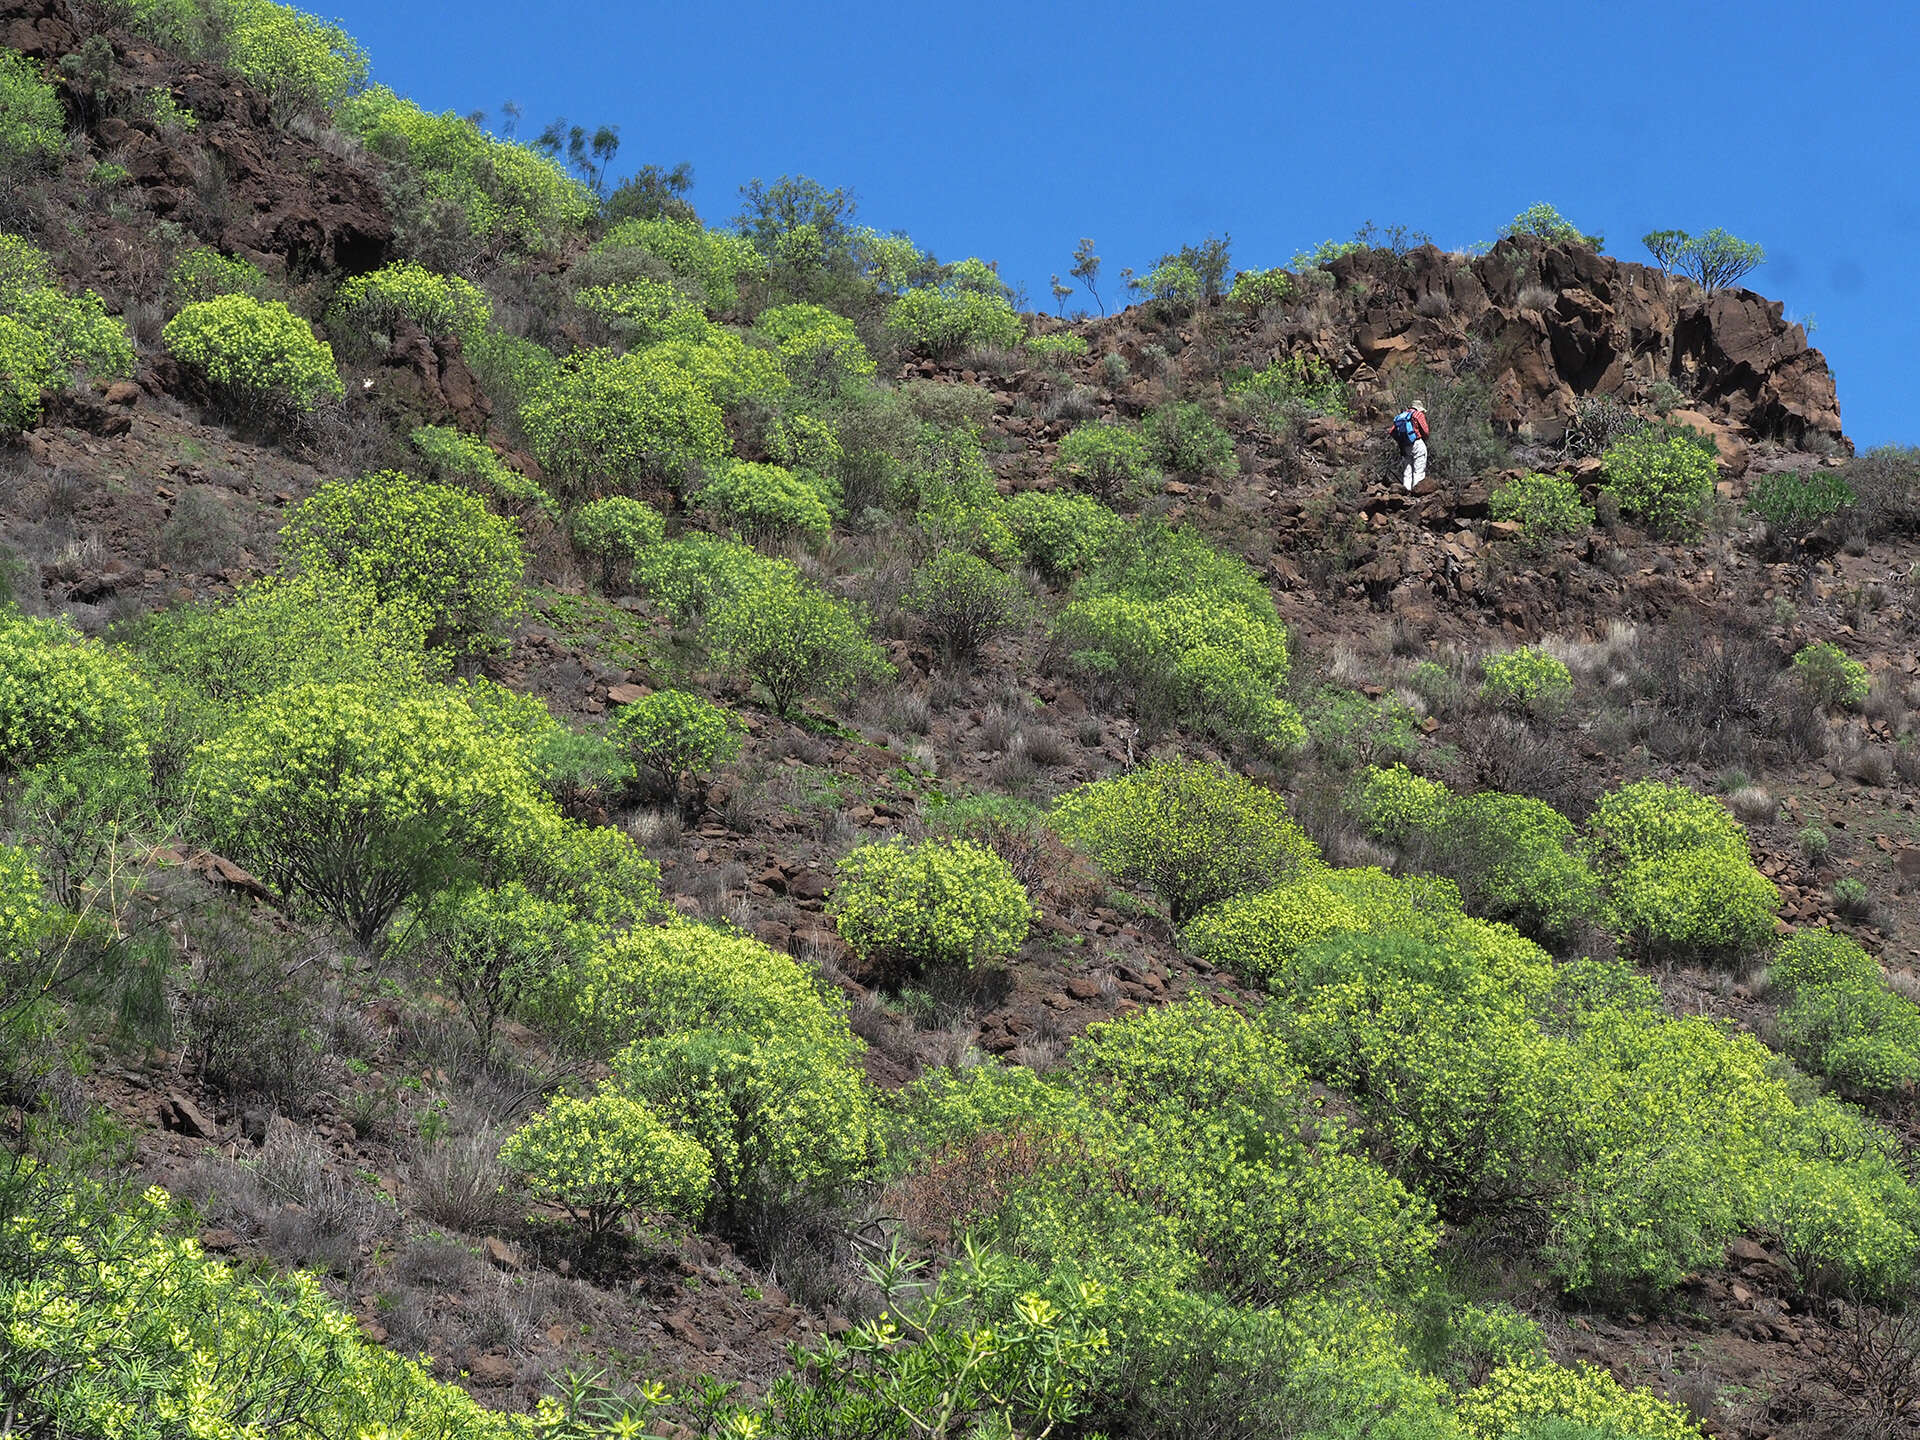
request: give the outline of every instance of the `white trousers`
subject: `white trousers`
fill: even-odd
[[[1425,476],[1427,465],[1427,446],[1424,440],[1416,438],[1407,452],[1408,457],[1403,472],[1403,488],[1411,493],[1421,482]]]

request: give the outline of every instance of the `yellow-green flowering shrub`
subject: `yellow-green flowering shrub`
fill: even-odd
[[[1888,988],[1878,962],[1851,938],[1822,930],[1797,932],[1778,946],[1769,967],[1770,984],[1788,999],[1776,1020],[1783,1048],[1809,1070],[1829,1076],[1848,1091],[1857,1094],[1899,1092],[1920,1083],[1920,1006]]]
[[[185,306],[163,329],[163,339],[170,353],[183,364],[199,372],[218,391],[240,402],[280,401],[297,410],[311,410],[324,399],[338,399],[344,392],[330,346],[314,337],[311,327],[279,301],[263,302],[246,295],[231,294]]]
[[[1292,279],[1283,268],[1243,271],[1236,274],[1228,298],[1233,303],[1255,311],[1270,305],[1285,303],[1293,294]]]
[[[428,201],[446,202],[457,208],[467,230],[496,253],[504,248],[541,251],[591,218],[596,208],[592,194],[552,159],[528,147],[497,140],[452,111],[434,116],[383,86],[374,86],[352,97],[337,113],[336,123],[416,178]]]
[[[702,1213],[713,1182],[712,1162],[701,1145],[663,1124],[647,1106],[617,1093],[603,1092],[586,1099],[557,1095],[542,1113],[509,1136],[500,1151],[500,1161],[533,1196],[562,1204],[595,1235],[604,1233],[630,1215],[668,1215],[694,1221]]]
[[[430,338],[453,336],[469,343],[480,336],[491,321],[491,303],[479,289],[459,276],[439,275],[412,261],[403,260],[346,280],[335,297],[332,323],[337,329],[350,331],[359,345],[372,346],[376,336],[392,337],[400,320],[409,321]]]
[[[1560,540],[1586,533],[1596,520],[1595,510],[1582,501],[1578,486],[1564,476],[1531,472],[1495,487],[1490,496],[1489,509],[1493,519],[1521,525],[1520,546],[1531,555],[1542,555]]]
[[[731,412],[749,401],[770,406],[784,398],[792,386],[775,352],[748,345],[736,332],[708,324],[698,336],[672,337],[657,341],[642,352],[647,361],[682,371],[725,411]]]
[[[501,419],[518,426],[521,411],[528,398],[560,373],[560,361],[550,350],[535,341],[512,335],[496,326],[487,328],[473,343],[465,347],[464,356],[488,396],[495,402]]]
[[[832,510],[822,482],[810,474],[771,464],[736,462],[714,468],[695,496],[693,503],[750,541],[759,542],[786,536],[802,536],[818,544],[831,533]]]
[[[1058,364],[1068,360],[1084,358],[1089,354],[1089,345],[1084,337],[1070,332],[1056,332],[1030,336],[1024,341],[1024,349],[1046,363]]]
[[[1734,957],[1759,947],[1772,932],[1772,916],[1779,903],[1777,888],[1751,865],[1744,830],[1718,801],[1677,785],[1642,780],[1603,796],[1588,823],[1588,849],[1593,867],[1608,890],[1615,928],[1657,954],[1704,952],[1709,956]]]
[[[911,288],[894,301],[886,315],[885,326],[913,348],[930,356],[950,356],[967,349],[1012,348],[1024,339],[1025,323],[1004,297],[978,289],[955,285]]]
[[[365,84],[369,63],[365,52],[341,27],[272,0],[218,0],[218,17],[228,65],[267,95],[277,109],[312,107],[332,111]]]
[[[665,539],[665,520],[656,509],[644,502],[623,496],[611,496],[589,502],[578,510],[573,519],[573,538],[580,550],[600,561],[602,589],[611,592],[629,576],[643,551]]]
[[[1714,456],[1691,436],[1649,429],[1613,444],[1602,456],[1608,489],[1615,495],[1622,511],[1638,518],[1657,536],[1683,538],[1700,533],[1706,504],[1713,493],[1718,473]]]
[[[1007,958],[1018,951],[1037,912],[1005,860],[992,850],[969,841],[932,839],[913,846],[897,835],[886,841],[858,847],[840,859],[826,909],[841,936],[860,957],[902,975],[928,966],[970,967]]]
[[[1055,472],[1108,503],[1123,499],[1137,502],[1159,486],[1160,477],[1147,442],[1139,432],[1122,424],[1103,423],[1078,426],[1061,440],[1054,461]]]
[[[1153,460],[1167,469],[1186,474],[1216,477],[1231,476],[1239,471],[1232,437],[1202,405],[1176,401],[1150,412],[1143,421],[1143,431]]]
[[[575,291],[575,302],[614,333],[629,348],[669,339],[689,340],[704,337],[711,329],[695,298],[673,282],[639,274],[612,284],[583,286]]]
[[[778,715],[789,716],[803,695],[848,692],[863,682],[892,676],[893,668],[869,637],[863,614],[794,574],[776,571],[756,575],[729,593],[710,610],[706,628],[711,651],[718,665],[761,685]]]
[[[1359,780],[1346,800],[1346,807],[1374,837],[1394,843],[1403,843],[1415,835],[1434,830],[1448,811],[1454,797],[1445,785],[1414,774],[1401,762],[1385,767],[1373,766]]]
[[[490,446],[479,438],[446,426],[427,426],[415,428],[408,439],[422,460],[426,479],[465,485],[499,502],[508,513],[518,515],[537,510],[556,520],[560,517],[557,505],[538,483],[506,465]]]
[[[43,899],[42,879],[27,849],[0,843],[0,1022],[9,1020],[37,997],[46,981],[34,961],[38,944],[46,928],[47,913]],[[0,1035],[7,1034],[7,1025],[0,1024]]]
[[[702,387],[676,369],[643,356],[591,351],[569,357],[552,377],[535,388],[521,408],[521,420],[551,487],[565,503],[574,504],[609,490],[628,490],[649,478],[680,484],[698,467],[718,463],[729,454],[730,444],[719,407]]]
[[[226,294],[245,294],[262,301],[275,298],[273,282],[256,266],[240,257],[229,257],[207,246],[198,246],[181,253],[169,274],[168,287],[170,297],[179,306],[207,301]]]
[[[709,311],[717,314],[734,310],[739,303],[738,282],[744,276],[764,269],[764,263],[749,239],[731,232],[704,228],[698,224],[667,218],[623,220],[593,247],[597,253],[634,246],[661,261],[676,278],[698,285]]]
[[[779,463],[826,478],[838,475],[846,458],[846,453],[830,421],[803,412],[778,416],[768,433],[767,442],[770,453]]]
[[[1459,893],[1450,882],[1427,876],[1393,877],[1377,869],[1308,870],[1284,883],[1220,902],[1200,912],[1186,926],[1181,941],[1192,954],[1247,981],[1264,982],[1288,978],[1302,949],[1335,935],[1392,933],[1437,938],[1461,913]]]
[[[83,751],[98,751],[136,761],[145,759],[158,717],[152,688],[118,653],[82,636],[65,620],[36,620],[0,611],[0,772],[53,763]]]
[[[1488,792],[1452,800],[1429,835],[1442,871],[1458,880],[1469,909],[1493,919],[1508,922],[1533,937],[1551,941],[1571,937],[1603,910],[1598,884],[1578,845],[1573,826],[1553,808],[1534,798]]]
[[[1253,372],[1229,383],[1228,394],[1241,397],[1267,423],[1284,425],[1326,414],[1348,419],[1351,415],[1351,393],[1324,360],[1307,351],[1273,360],[1264,370]]]
[[[950,660],[971,660],[988,640],[1021,624],[1031,612],[1030,596],[1017,576],[1005,573],[970,551],[949,549],[938,552],[919,568],[901,604],[924,618],[937,637]]]
[[[65,391],[78,371],[83,370],[97,379],[110,379],[132,374],[133,346],[122,320],[107,315],[100,297],[91,290],[70,296],[56,284],[46,254],[17,236],[0,234],[0,440],[19,433],[39,423],[43,390]]]
[[[717,610],[743,588],[772,583],[777,579],[798,584],[798,572],[791,562],[761,555],[748,544],[693,531],[678,538],[654,544],[641,551],[633,567],[633,583],[674,620],[683,624],[702,614]]]
[[[1812,699],[1823,705],[1858,708],[1866,699],[1872,685],[1866,667],[1829,642],[1817,641],[1803,647],[1794,655],[1792,663],[1795,680]]]
[[[307,572],[370,588],[383,603],[401,600],[429,618],[435,641],[463,654],[498,647],[502,630],[524,605],[520,586],[525,560],[515,523],[488,513],[483,502],[469,491],[414,481],[399,472],[376,472],[354,480],[330,481],[298,506],[281,532],[287,557]]]
[[[564,905],[576,918],[603,931],[638,925],[658,917],[665,906],[659,889],[660,869],[623,830],[570,821],[545,805],[530,808],[520,833],[503,838],[504,859],[538,897]]]
[[[512,746],[489,737],[471,710],[451,691],[400,693],[369,685],[309,683],[274,692],[250,708],[231,728],[202,748],[194,764],[202,815],[221,848],[283,894],[300,896],[347,932],[361,949],[370,951],[400,907],[421,901],[482,858],[514,842],[539,804],[524,759]]]
[[[1269,886],[1287,876],[1319,866],[1318,851],[1288,814],[1280,797],[1220,765],[1180,758],[1152,762],[1130,774],[1084,785],[1060,798],[1052,812],[1055,829],[1115,879],[1151,890],[1165,901],[1176,924],[1182,925],[1210,904]]]
[[[789,375],[795,382],[827,390],[835,390],[845,381],[871,377],[875,374],[875,363],[849,320],[832,311],[811,304],[791,304],[767,308],[757,317],[754,327],[774,343]]]
[[[552,972],[585,946],[588,936],[565,905],[538,897],[518,881],[496,887],[464,886],[436,895],[421,914],[415,950],[422,966],[454,996],[472,1025],[483,1052],[489,1051],[497,1020],[517,1014],[525,1003],[551,985]]]
[[[56,91],[42,79],[39,68],[16,51],[0,48],[0,172],[13,181],[51,163],[63,150],[66,137],[65,113]]]
[[[1027,491],[1007,500],[1001,516],[1026,560],[1055,580],[1065,579],[1099,560],[1109,543],[1124,530],[1126,522],[1105,505],[1088,496],[1051,491]]]
[[[1265,586],[1242,561],[1215,550],[1200,534],[1152,520],[1116,537],[1106,548],[1100,563],[1084,574],[1056,624],[1056,635],[1069,646],[1078,665],[1127,687],[1143,726],[1156,731],[1177,722],[1283,753],[1302,744],[1307,735],[1298,711],[1277,693],[1289,674],[1288,637]]]
[[[49,348],[33,329],[10,316],[0,315],[0,441],[10,440],[37,425],[42,413],[42,392],[57,376]]]
[[[702,792],[709,771],[739,757],[745,723],[734,713],[701,697],[684,691],[662,690],[621,706],[608,736],[642,776],[649,778],[657,790],[671,795],[685,783]]]
[[[1597,1435],[1633,1436],[1635,1440],[1701,1440],[1701,1427],[1684,1407],[1662,1399],[1645,1390],[1624,1388],[1608,1372],[1583,1363],[1569,1369],[1538,1358],[1525,1364],[1502,1366],[1460,1398],[1457,1415],[1470,1440],[1505,1440],[1535,1421],[1561,1420],[1588,1427]]]
[[[1563,662],[1532,647],[1521,647],[1512,651],[1487,656],[1483,662],[1483,683],[1480,689],[1480,696],[1504,708],[1536,715],[1549,715],[1562,709],[1571,697],[1573,687],[1571,673]]]
[[[319,1433],[398,1440],[532,1440],[528,1419],[487,1410],[456,1386],[436,1383],[423,1365],[364,1338],[357,1320],[335,1306],[314,1274],[233,1267],[208,1257],[195,1240],[169,1234],[169,1196],[154,1186],[127,1215],[102,1215],[69,1194],[44,1194],[12,1215],[5,1241],[11,1260],[0,1275],[0,1392],[22,1433],[112,1436],[191,1435],[200,1440],[243,1440],[309,1425]]]

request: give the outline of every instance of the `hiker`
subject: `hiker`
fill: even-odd
[[[1427,462],[1427,440],[1429,429],[1424,401],[1416,400],[1409,409],[1398,414],[1393,421],[1393,434],[1399,445],[1403,463],[1403,488],[1411,494],[1425,477]]]

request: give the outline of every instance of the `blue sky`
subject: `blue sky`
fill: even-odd
[[[799,172],[856,191],[863,222],[906,232],[945,260],[978,253],[1049,309],[1048,275],[1068,270],[1077,237],[1094,236],[1108,278],[1208,233],[1230,232],[1237,266],[1271,265],[1368,220],[1426,231],[1447,247],[1488,239],[1527,204],[1546,199],[1625,259],[1646,259],[1636,237],[1652,229],[1723,227],[1766,246],[1769,261],[1747,283],[1818,325],[1813,338],[1835,368],[1846,429],[1861,446],[1920,443],[1909,395],[1919,383],[1920,291],[1912,267],[1920,248],[1920,47],[1906,6],[1860,1],[1580,5],[1541,3],[1317,5],[972,4],[948,7],[859,4],[624,4],[337,0],[327,6],[372,53],[375,78],[435,109],[524,108],[523,137],[555,117],[621,126],[620,174],[647,162],[694,165],[693,201],[710,224],[731,218],[742,181]]]

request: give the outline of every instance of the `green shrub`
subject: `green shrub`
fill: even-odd
[[[1316,848],[1291,819],[1279,797],[1220,765],[1178,759],[1153,762],[1130,774],[1085,785],[1059,799],[1053,813],[1054,828],[1116,880],[1145,887],[1165,900],[1175,924],[1182,925],[1211,904],[1271,885],[1281,877],[1318,865]]]
[[[517,471],[509,468],[489,445],[477,437],[443,426],[427,426],[414,429],[408,439],[425,463],[427,479],[464,484],[499,501],[511,514],[537,510],[554,519],[559,519],[558,507],[539,484]]]
[[[1448,882],[1425,876],[1392,877],[1377,869],[1307,870],[1280,884],[1222,901],[1196,915],[1182,932],[1182,942],[1191,954],[1250,983],[1291,982],[1301,952],[1322,941],[1340,935],[1396,934],[1438,937],[1461,913],[1459,892]]]
[[[1713,455],[1690,436],[1647,430],[1609,446],[1603,457],[1608,488],[1616,497],[1623,512],[1639,518],[1654,534],[1669,538],[1686,538],[1701,532],[1705,504],[1713,494],[1718,472]]]
[[[1138,432],[1117,423],[1078,426],[1061,441],[1054,460],[1055,472],[1105,501],[1142,499],[1160,484],[1148,443]]]
[[[1177,722],[1284,754],[1307,738],[1299,713],[1278,695],[1289,674],[1288,638],[1265,587],[1241,561],[1216,551],[1199,534],[1152,521],[1114,539],[1100,564],[1083,576],[1055,628],[1081,667],[1126,686],[1143,726],[1152,732]]]
[[[643,357],[591,350],[568,358],[551,377],[536,387],[521,407],[521,422],[533,446],[534,455],[563,503],[574,504],[597,496],[606,489],[628,490],[651,478],[679,485],[701,466],[718,463],[728,455],[730,444],[719,407],[699,385],[675,368]]]
[[[1229,394],[1249,397],[1252,401],[1291,420],[1327,415],[1348,418],[1352,414],[1349,388],[1337,378],[1327,363],[1311,352],[1302,352],[1271,362],[1266,369],[1243,377],[1229,385]]]
[[[1373,837],[1396,844],[1404,843],[1412,836],[1433,831],[1441,822],[1454,799],[1446,786],[1412,773],[1403,763],[1395,763],[1388,767],[1371,767],[1352,790],[1345,805]]]
[[[560,363],[553,353],[537,342],[511,335],[496,327],[487,329],[463,354],[488,396],[497,403],[503,420],[518,427],[521,411],[528,399],[560,373]]]
[[[887,312],[885,327],[920,352],[937,357],[950,356],[969,349],[1011,348],[1021,343],[1025,332],[1024,322],[1004,297],[978,289],[952,285],[910,289],[896,299]]]
[[[1540,716],[1553,714],[1563,709],[1572,696],[1573,685],[1571,673],[1563,662],[1532,647],[1522,647],[1515,650],[1486,657],[1482,664],[1484,679],[1480,691],[1481,697],[1504,708]]]
[[[786,396],[791,385],[778,356],[770,350],[750,347],[734,332],[709,325],[697,336],[690,335],[663,338],[642,351],[646,362],[681,370],[725,411],[732,412],[750,401],[771,407]]]
[[[227,61],[235,71],[266,94],[276,109],[283,111],[312,107],[332,112],[365,85],[369,62],[363,50],[342,28],[272,0],[221,0],[217,14]]]
[[[16,236],[0,235],[0,440],[33,427],[40,419],[43,390],[65,391],[79,369],[102,381],[132,374],[133,349],[123,321],[107,315],[100,297],[91,291],[69,296],[55,284],[45,254]]]
[[[588,502],[575,514],[573,522],[574,543],[583,551],[601,562],[601,589],[610,592],[631,573],[642,552],[664,540],[665,520],[651,505],[621,495]]]
[[[200,373],[217,392],[239,404],[281,403],[299,411],[310,411],[324,399],[339,399],[344,392],[330,346],[314,338],[310,325],[279,302],[264,302],[236,293],[185,306],[163,329],[163,341],[176,360]]]
[[[817,544],[825,541],[831,532],[832,512],[821,482],[812,475],[776,465],[738,462],[716,467],[694,497],[695,506],[710,513],[752,542],[799,535]]]
[[[585,936],[566,907],[537,897],[518,881],[495,887],[464,886],[437,896],[424,910],[415,947],[422,966],[453,994],[473,1027],[483,1053],[491,1050],[497,1020],[519,1014],[526,1003],[550,986],[554,970],[585,945]]]
[[[1576,844],[1573,826],[1553,808],[1531,797],[1485,793],[1462,798],[1447,806],[1431,837],[1438,868],[1458,881],[1469,910],[1489,918],[1507,922],[1532,937],[1554,942],[1572,937],[1603,911],[1597,881]]]
[[[1037,912],[1005,860],[992,850],[965,840],[930,840],[912,846],[899,837],[858,847],[840,859],[827,909],[841,936],[858,956],[897,977],[936,967],[968,968],[1009,957],[1018,951]]]
[[[639,347],[670,339],[694,339],[704,335],[709,327],[697,300],[674,283],[642,275],[613,284],[581,287],[575,292],[575,303],[615,333],[627,347]]]
[[[634,566],[633,583],[675,622],[685,624],[704,614],[715,612],[742,589],[773,582],[776,578],[797,579],[798,572],[791,562],[767,557],[737,541],[694,532],[650,546],[641,552]]]
[[[1024,348],[1047,364],[1059,364],[1069,360],[1085,358],[1089,352],[1088,342],[1080,335],[1065,331],[1029,336],[1024,343]]]
[[[811,694],[847,692],[865,680],[890,676],[894,670],[868,636],[864,618],[844,603],[790,573],[774,572],[755,577],[727,596],[708,617],[708,635],[714,657],[721,667],[761,684],[779,716],[790,716],[799,698]]]
[[[645,1105],[616,1093],[603,1093],[584,1099],[556,1095],[542,1113],[508,1137],[500,1152],[500,1161],[536,1198],[558,1202],[586,1224],[591,1235],[603,1234],[631,1214],[670,1215],[693,1221],[702,1213],[713,1182],[712,1162],[701,1145],[663,1124]]]
[[[181,253],[169,274],[168,287],[172,300],[180,306],[208,301],[223,295],[236,294],[246,295],[263,302],[276,298],[274,285],[258,267],[240,257],[229,257],[209,247],[198,246]]]
[[[1308,737],[1323,760],[1333,769],[1344,771],[1359,765],[1401,760],[1417,746],[1419,715],[1392,697],[1371,698],[1358,691],[1336,686],[1323,687],[1303,703],[1302,718]]]
[[[1176,402],[1148,413],[1142,425],[1155,462],[1179,473],[1221,478],[1236,474],[1239,468],[1231,435],[1199,404]]]
[[[1857,708],[1864,702],[1871,688],[1870,679],[1866,667],[1829,642],[1817,641],[1802,647],[1792,659],[1795,679],[1810,698],[1823,705]]]
[[[491,305],[483,293],[462,277],[437,274],[414,262],[403,260],[346,280],[335,297],[332,321],[334,328],[351,332],[359,346],[372,347],[380,336],[391,338],[402,320],[409,322],[430,338],[453,336],[468,344],[480,337],[491,322]]]
[[[1825,930],[1797,932],[1779,945],[1769,966],[1769,982],[1788,999],[1777,1020],[1783,1047],[1807,1069],[1830,1077],[1854,1094],[1885,1094],[1905,1091],[1920,1083],[1920,1006],[1887,988],[1879,963],[1851,938]]]
[[[1646,1390],[1623,1387],[1608,1371],[1583,1363],[1568,1368],[1538,1360],[1522,1364],[1501,1366],[1461,1397],[1457,1414],[1463,1430],[1470,1440],[1596,1440],[1629,1435],[1636,1440],[1699,1440],[1702,1429],[1686,1407],[1660,1398]]]
[[[478,497],[464,490],[413,481],[398,472],[378,472],[350,481],[328,482],[296,508],[281,533],[287,557],[306,571],[371,588],[382,603],[414,605],[429,623],[435,643],[449,645],[459,654],[498,648],[502,629],[522,608],[521,580],[525,559],[514,523],[489,514]]]
[[[80,753],[94,752],[133,762],[144,761],[159,718],[152,690],[120,654],[82,636],[65,620],[36,620],[0,611],[0,773],[53,764]]]
[[[942,550],[917,570],[912,585],[902,601],[905,608],[922,616],[938,637],[949,658],[958,661],[972,659],[992,637],[1017,627],[1031,610],[1030,599],[1019,579],[1002,571],[967,550]]]
[[[1643,238],[1643,243],[1665,272],[1670,270],[1693,279],[1710,295],[1733,284],[1765,260],[1764,250],[1759,245],[1739,240],[1717,226],[1698,238],[1678,229],[1650,233]]]
[[[201,813],[221,849],[286,895],[303,897],[369,953],[401,906],[420,903],[482,859],[524,839],[536,804],[526,763],[514,748],[488,736],[471,710],[451,691],[399,694],[372,685],[298,685],[270,694],[200,752],[195,767]]]
[[[0,48],[0,171],[14,181],[51,164],[66,146],[66,117],[56,91],[42,80],[39,68],[15,51]]]
[[[1759,516],[1775,532],[1788,540],[1798,540],[1827,519],[1855,503],[1856,497],[1843,472],[1822,467],[1805,471],[1773,471],[1756,477],[1749,483],[1746,510]]]
[[[672,795],[684,783],[701,792],[708,772],[739,757],[745,725],[736,714],[699,696],[682,691],[663,690],[623,705],[616,716],[609,736],[642,775],[650,778],[658,790]]]
[[[1563,216],[1551,205],[1543,202],[1529,207],[1514,218],[1502,231],[1503,236],[1530,236],[1545,240],[1552,244],[1578,246],[1597,251],[1604,245],[1602,236],[1585,234]]]
[[[41,336],[30,327],[9,316],[0,315],[0,441],[10,440],[37,425],[41,416],[43,390],[59,378],[50,350]]]
[[[1007,500],[1001,514],[1021,552],[1032,565],[1051,578],[1064,579],[1098,561],[1109,543],[1124,530],[1126,521],[1093,497],[1052,491],[1026,491]]]
[[[1231,301],[1250,310],[1258,311],[1272,305],[1283,304],[1292,298],[1294,293],[1292,278],[1284,269],[1274,268],[1263,270],[1241,271],[1235,277],[1229,295]]]
[[[827,391],[837,390],[846,381],[873,377],[876,365],[848,318],[811,304],[790,304],[764,309],[754,322],[757,330],[773,342],[790,377],[799,384]]]
[[[716,314],[734,310],[739,304],[738,281],[744,276],[762,270],[765,265],[749,240],[731,232],[702,228],[699,224],[669,218],[631,219],[616,225],[593,248],[596,253],[632,247],[658,259],[676,278],[699,287],[707,310]]]
[[[1561,540],[1586,533],[1595,522],[1595,510],[1582,502],[1578,487],[1565,477],[1532,472],[1496,487],[1491,494],[1490,512],[1495,520],[1521,525],[1520,543],[1530,554],[1543,554]]]
[[[1718,850],[1744,858],[1747,853],[1746,833],[1721,802],[1682,786],[1641,780],[1604,795],[1588,822],[1590,850],[1596,870],[1604,875],[1616,873],[1627,864],[1696,849]]]
[[[454,112],[432,115],[383,86],[374,86],[352,97],[337,113],[336,123],[390,161],[410,181],[407,187],[417,195],[409,209],[426,218],[435,206],[450,206],[458,215],[460,228],[488,254],[507,249],[543,251],[591,218],[596,208],[591,192],[568,175],[563,166],[531,148],[497,140]],[[403,231],[422,222],[411,214],[403,216]]]

